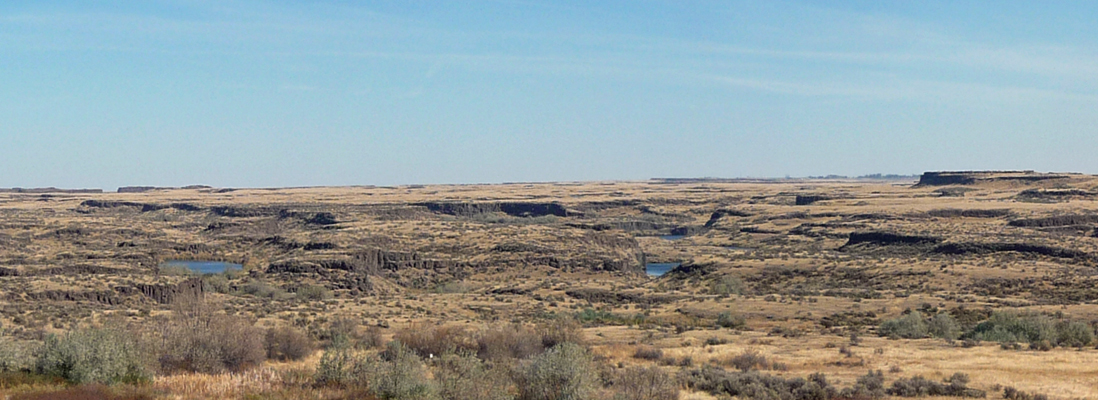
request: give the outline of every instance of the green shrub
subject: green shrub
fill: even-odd
[[[887,393],[884,387],[884,379],[882,371],[869,371],[866,375],[859,377],[856,381],[854,386],[844,389],[839,393],[839,397],[847,399],[864,400],[884,398]]]
[[[205,290],[207,291],[225,294],[230,293],[231,287],[228,278],[223,274],[204,274],[202,278]]]
[[[1050,316],[1031,313],[994,312],[988,320],[980,323],[966,336],[973,339],[983,341],[992,341],[1002,343],[1018,342],[1027,343],[1036,343],[1044,341],[1052,343],[1057,340],[1056,324]]]
[[[317,285],[308,285],[298,288],[296,294],[299,299],[308,300],[323,300],[331,298],[331,292],[323,286]]]
[[[928,334],[928,325],[921,313],[916,310],[898,318],[885,321],[878,327],[878,334],[885,337],[894,338],[917,339],[925,338]]]
[[[713,294],[722,296],[735,295],[739,295],[743,293],[745,286],[741,279],[734,276],[725,276],[713,281],[710,284],[710,292]]]
[[[658,367],[632,367],[618,374],[614,379],[612,387],[615,392],[614,400],[679,400],[679,389],[676,380]]]
[[[955,373],[943,383],[929,380],[919,376],[906,379],[901,378],[894,381],[892,387],[886,392],[890,395],[902,397],[915,397],[938,396],[981,398],[986,397],[985,391],[969,388],[967,386],[969,379],[967,375],[962,373]]]
[[[717,326],[738,330],[746,329],[747,325],[744,317],[740,315],[734,315],[730,312],[727,311],[719,313],[716,322]]]
[[[351,368],[354,362],[350,353],[350,344],[348,340],[345,336],[338,336],[324,352],[317,367],[313,380],[317,386],[344,386],[351,383]]]
[[[1089,324],[1079,321],[1062,321],[1056,325],[1057,337],[1057,345],[1067,347],[1081,347],[1089,345],[1095,340],[1095,336],[1093,328]]]
[[[106,384],[143,382],[151,380],[152,374],[148,366],[147,353],[142,350],[136,337],[128,331],[112,328],[94,328],[74,331],[63,335],[49,335],[38,351],[35,369],[37,373],[49,376],[54,376],[75,384],[94,383]]]
[[[472,352],[447,353],[438,360],[434,373],[434,378],[437,383],[439,396],[443,400],[460,400],[473,399],[496,400],[509,400],[513,398],[509,391],[510,382],[501,370],[490,368]]]
[[[788,379],[756,372],[730,372],[713,365],[706,365],[699,369],[681,371],[679,380],[691,389],[707,392],[721,398],[730,397],[764,400],[824,400],[836,398],[839,391],[829,383],[824,374],[813,374],[806,378],[792,378]],[[883,397],[883,388],[880,393]]]
[[[518,375],[517,381],[520,400],[582,400],[592,398],[599,383],[597,371],[592,357],[584,348],[572,343],[563,343],[552,348],[531,360],[523,367]]]
[[[356,385],[367,388],[375,395],[383,399],[406,400],[437,399],[438,395],[435,385],[427,377],[427,371],[420,357],[412,350],[397,341],[389,342],[387,349],[376,356],[366,357],[356,362],[352,371]]]
[[[948,341],[954,340],[960,337],[961,333],[961,327],[953,317],[945,313],[940,313],[933,317],[928,324],[928,332],[931,337],[945,339]]]
[[[30,368],[33,364],[30,359],[32,356],[26,347],[0,331],[0,372],[12,372],[19,371]]]

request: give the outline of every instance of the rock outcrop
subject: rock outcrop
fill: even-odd
[[[564,217],[568,215],[567,210],[561,205],[557,203],[513,202],[491,202],[481,203],[459,202],[425,202],[414,204],[425,207],[429,210],[436,213],[459,216],[471,216],[479,214],[499,212],[518,217],[528,217],[553,216]]]

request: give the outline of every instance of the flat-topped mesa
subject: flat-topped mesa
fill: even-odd
[[[1046,173],[1041,173],[1030,170],[1018,170],[1016,171],[939,171],[925,172],[921,176],[917,186],[971,185],[983,182],[1003,181],[1034,182],[1048,180],[1069,178],[1068,174]]]

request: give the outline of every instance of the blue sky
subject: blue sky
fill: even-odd
[[[1098,172],[1098,9],[1091,2],[707,1],[244,1],[3,1],[0,11],[0,186],[114,187],[128,185],[280,186],[637,179],[656,177],[759,177],[918,172],[943,169],[1022,169]]]

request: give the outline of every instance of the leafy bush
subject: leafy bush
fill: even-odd
[[[520,400],[582,400],[592,398],[598,385],[598,375],[592,357],[584,348],[572,343],[563,343],[530,360],[519,373],[517,381]]]
[[[1013,342],[1034,343],[1045,341],[1052,343],[1057,340],[1056,324],[1051,317],[1032,313],[994,312],[988,320],[980,323],[966,336],[975,340],[1005,343]]]
[[[509,392],[510,381],[499,369],[491,369],[471,352],[447,353],[440,358],[434,371],[434,376],[438,386],[438,393],[442,400],[460,400],[473,399],[496,400],[509,400],[513,397]]]
[[[947,379],[945,384],[938,382],[929,380],[919,376],[906,379],[901,378],[894,381],[892,387],[888,389],[887,393],[894,396],[905,397],[943,396],[981,398],[986,397],[986,392],[976,389],[968,388],[967,386],[969,379],[967,375],[962,373],[956,373]]]
[[[286,326],[272,328],[267,330],[266,335],[266,343],[267,358],[283,361],[294,360],[298,360],[309,356],[315,349],[313,342],[305,333],[295,328]]]
[[[1057,338],[1057,344],[1066,347],[1081,347],[1089,345],[1095,340],[1095,336],[1093,328],[1089,324],[1079,321],[1063,321],[1056,324]]]
[[[679,389],[676,380],[658,367],[632,367],[620,373],[615,377],[612,387],[616,393],[614,397],[615,400],[677,400],[679,396]]]
[[[946,339],[948,342],[954,340],[960,337],[961,333],[961,327],[953,317],[945,313],[940,313],[931,318],[927,328],[930,336],[937,338]]]
[[[38,374],[58,377],[72,383],[97,383],[104,384],[148,382],[152,377],[146,354],[141,348],[136,337],[128,331],[112,328],[93,328],[74,331],[61,336],[49,335],[38,351],[35,369]]]
[[[382,399],[405,400],[437,399],[438,394],[434,384],[427,378],[427,371],[421,359],[414,351],[397,341],[393,341],[388,344],[386,349],[377,356],[369,356],[357,361],[354,366],[352,372],[354,381],[358,386],[367,388],[374,394]]]
[[[734,315],[730,312],[726,312],[719,313],[716,322],[717,326],[739,330],[745,329],[747,327],[746,320],[743,316],[738,315]]]
[[[884,321],[878,329],[878,335],[891,338],[920,339],[928,336],[928,325],[920,312],[915,311],[895,319]]]

